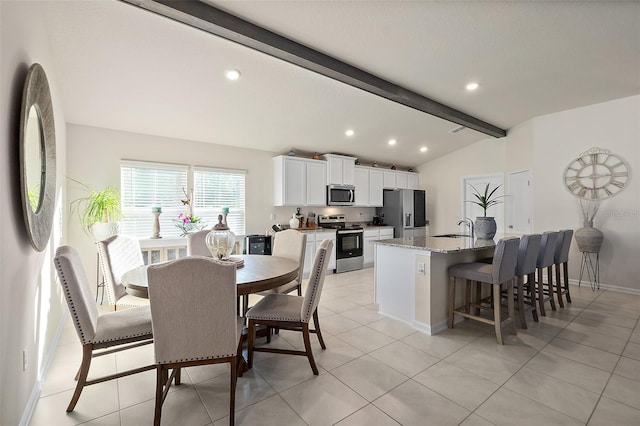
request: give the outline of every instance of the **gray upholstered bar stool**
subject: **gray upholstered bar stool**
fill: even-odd
[[[552,311],[556,310],[553,293],[553,280],[552,267],[554,262],[555,252],[559,232],[543,232],[541,239],[540,249],[537,260],[537,296],[539,307],[540,315],[546,316],[545,302],[549,301]],[[547,289],[545,289],[544,276],[544,269],[547,269]]]
[[[558,240],[556,247],[554,259],[556,283],[556,288],[557,296],[560,307],[564,307],[562,295],[566,295],[567,303],[571,303],[570,290],[568,280],[568,260],[570,247],[573,234],[573,230],[568,229],[559,231],[562,241],[562,243]]]
[[[521,237],[520,241],[515,276],[516,274],[516,294],[517,308],[519,315],[521,328],[526,329],[527,327],[525,313],[531,311],[535,322],[539,321],[536,308],[536,297],[535,274],[537,263],[537,258],[540,250],[541,234],[532,234]],[[525,276],[527,279],[525,287]],[[527,295],[525,295],[525,289],[526,287]]]
[[[516,334],[514,319],[514,303],[513,284],[518,256],[519,238],[500,239],[496,245],[492,263],[474,262],[457,264],[449,267],[449,297],[448,324],[449,328],[454,328],[454,314],[485,323],[494,325],[498,343],[504,344],[502,336],[502,327],[510,323],[512,327],[512,334]],[[470,293],[472,281],[482,283],[491,284],[493,289],[493,304],[489,306],[480,304],[473,307],[481,309],[493,311],[493,320],[489,319],[478,314],[471,314]],[[455,308],[455,297],[456,277],[466,280],[465,304],[459,308]],[[500,307],[501,295],[501,287],[506,285],[507,293],[508,318],[502,320]]]

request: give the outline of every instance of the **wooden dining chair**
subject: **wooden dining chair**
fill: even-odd
[[[77,333],[81,343],[83,355],[81,365],[76,377],[77,383],[74,393],[66,411],[73,411],[84,387],[148,370],[155,368],[154,364],[98,378],[87,380],[92,358],[152,343],[152,335],[151,314],[149,306],[135,308],[98,315],[97,307],[92,295],[86,274],[76,250],[69,246],[61,246],[56,251],[54,262],[62,289]]]
[[[108,301],[110,305],[113,305],[115,310],[119,308],[127,308],[148,305],[149,303],[148,299],[135,296],[127,293],[126,288],[122,283],[122,275],[128,271],[144,265],[142,254],[138,239],[125,235],[116,235],[105,240],[97,242],[100,263],[104,278]]]
[[[310,340],[310,333],[316,333],[322,349],[327,349],[321,333],[317,310],[322,290],[327,267],[327,263],[333,246],[332,240],[323,240],[316,253],[313,266],[304,296],[299,296],[277,293],[267,295],[252,307],[246,314],[248,322],[248,366],[252,367],[254,352],[265,352],[306,356],[314,374],[318,376],[318,370],[313,355]],[[255,346],[256,330],[256,325],[264,325],[270,328],[277,328],[302,332],[305,347],[305,351],[301,351]],[[313,317],[315,329],[311,330],[308,325]]]
[[[157,374],[154,425],[160,425],[162,408],[172,381],[179,386],[181,368],[192,366],[219,363],[231,363],[229,405],[230,425],[234,425],[235,399],[238,365],[242,358],[241,352],[242,334],[244,319],[237,316],[236,305],[236,266],[205,257],[192,256],[157,265],[150,266],[148,270],[148,289],[151,306],[151,318],[154,335],[154,346]]]

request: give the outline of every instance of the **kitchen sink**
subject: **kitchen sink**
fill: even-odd
[[[441,238],[458,238],[469,237],[469,235],[463,234],[443,234],[439,235],[435,235],[432,237]]]

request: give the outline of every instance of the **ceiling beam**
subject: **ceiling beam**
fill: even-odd
[[[363,70],[261,27],[201,1],[193,0],[120,0],[207,32],[288,62],[395,102],[443,119],[494,137],[505,137],[507,131],[403,87],[390,82]]]

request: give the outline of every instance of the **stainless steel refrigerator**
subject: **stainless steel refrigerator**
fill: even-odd
[[[394,238],[421,236],[426,235],[427,218],[426,211],[426,192],[423,190],[416,190],[402,189],[400,190],[384,190],[383,199],[383,206],[376,209],[377,215],[383,218],[383,222],[390,226],[394,226]]]

